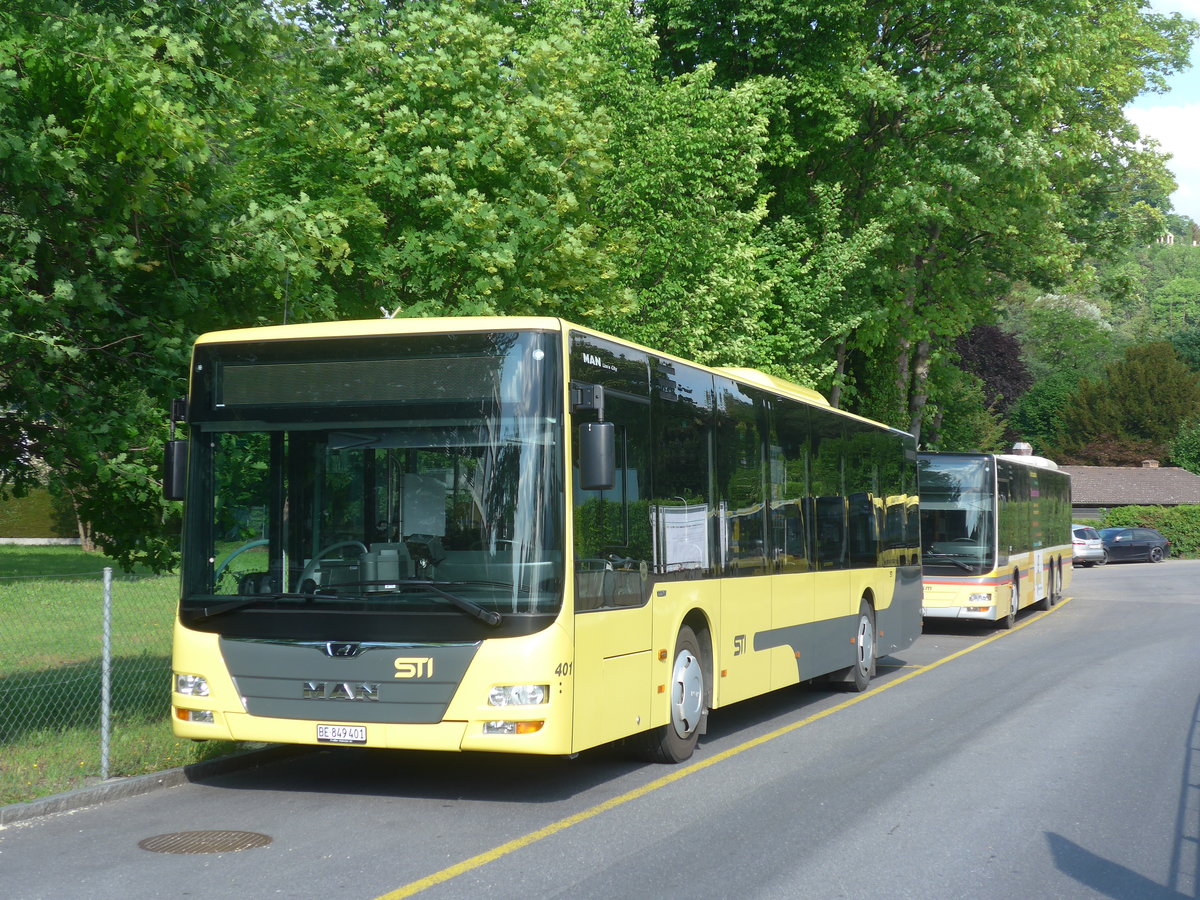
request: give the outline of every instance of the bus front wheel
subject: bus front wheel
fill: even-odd
[[[1019,578],[1015,573],[1011,586],[1009,611],[1005,617],[998,622],[1002,629],[1009,629],[1013,628],[1016,622],[1019,605],[1020,590],[1019,583]]]
[[[850,677],[846,683],[853,692],[861,692],[866,690],[876,670],[875,648],[876,644],[875,615],[872,606],[865,599],[860,602],[860,608],[855,641],[856,656],[855,665],[851,667]]]
[[[668,689],[670,696],[670,722],[646,733],[644,737],[646,756],[650,761],[666,763],[682,762],[691,756],[697,744],[707,707],[708,689],[699,640],[691,627],[683,625],[678,634]]]

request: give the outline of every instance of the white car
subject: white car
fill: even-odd
[[[1093,527],[1081,525],[1072,525],[1073,547],[1073,566],[1091,567],[1097,565],[1104,565],[1107,561],[1107,553],[1104,548],[1100,535]]]

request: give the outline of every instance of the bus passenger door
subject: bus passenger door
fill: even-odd
[[[573,663],[574,702],[573,749],[592,747],[650,728],[652,610],[650,605],[652,544],[648,514],[649,404],[610,387],[605,394],[604,419],[614,424],[614,482],[608,490],[584,490],[580,487],[578,449],[574,449],[573,547],[575,652]],[[593,412],[585,409],[574,412],[575,425],[592,421]]]

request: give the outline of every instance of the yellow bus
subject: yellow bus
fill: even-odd
[[[1071,478],[1046,458],[1018,454],[924,453],[919,453],[920,479],[919,499],[924,589],[923,615],[928,618],[974,619],[994,622],[1003,628],[1012,628],[1020,609],[1033,605],[1048,610],[1064,596],[1072,574],[1071,511]]]
[[[166,496],[186,499],[180,601],[174,635],[173,725],[185,738],[565,755],[626,738],[652,759],[677,762],[691,755],[711,709],[824,675],[865,690],[879,656],[908,646],[920,631],[919,529],[909,501],[916,493],[916,451],[912,436],[831,408],[819,394],[758,372],[703,367],[556,319],[529,317],[357,321],[237,330],[204,335],[195,343],[186,413],[189,439],[169,445]]]

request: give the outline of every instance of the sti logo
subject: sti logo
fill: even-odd
[[[434,661],[432,657],[408,658],[402,657],[394,659],[394,666],[396,670],[394,677],[402,679],[429,679],[433,677],[434,669]]]
[[[745,653],[747,648],[747,639],[745,634],[734,636],[734,657],[739,656]]]

